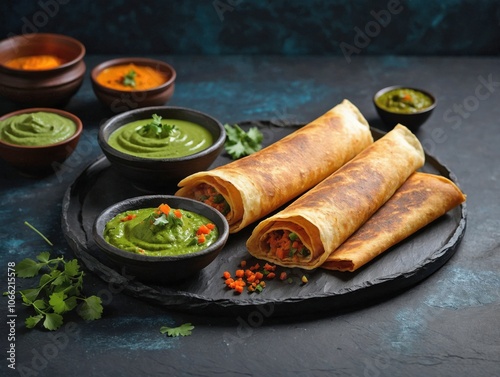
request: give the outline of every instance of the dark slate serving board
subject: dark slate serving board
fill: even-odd
[[[124,199],[151,193],[135,187],[115,172],[106,158],[102,156],[90,164],[70,186],[64,196],[62,210],[62,227],[64,234],[75,254],[88,269],[112,285],[114,289],[146,301],[184,312],[212,315],[238,315],[254,313],[259,316],[287,316],[353,308],[363,306],[373,301],[388,298],[411,287],[433,273],[446,263],[454,253],[464,234],[466,226],[466,204],[462,204],[404,241],[400,243],[354,273],[329,271],[318,269],[314,271],[288,270],[293,282],[284,282],[277,279],[268,282],[267,287],[260,293],[243,293],[239,295],[225,287],[222,275],[225,269],[233,273],[242,259],[248,260],[250,264],[257,261],[247,253],[245,244],[255,224],[230,237],[225,247],[215,261],[196,275],[183,282],[162,286],[138,281],[107,259],[97,248],[92,238],[92,225],[97,215],[108,206]],[[264,133],[264,146],[274,142],[297,129],[301,125],[277,124],[266,121],[239,123],[244,128],[257,125]],[[430,155],[426,155],[426,162],[421,171],[445,176],[456,182],[456,178],[449,170]],[[230,158],[223,153],[210,168],[231,162]],[[299,279],[304,272],[308,275],[308,284],[302,284]],[[383,135],[382,131],[372,129],[375,140]],[[153,193],[172,194],[176,191],[176,186],[163,192]]]

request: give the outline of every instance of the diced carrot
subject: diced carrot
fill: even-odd
[[[199,234],[198,237],[198,243],[200,244],[205,242],[206,240],[205,235],[203,234]]]
[[[242,268],[246,267],[247,261],[246,260],[242,260],[240,263],[240,265]]]
[[[247,277],[247,281],[251,283],[255,281],[255,274],[251,274],[253,275]]]
[[[160,211],[166,215],[168,215],[170,211],[170,209],[171,209],[169,205],[165,204],[161,204],[158,208]]]
[[[260,272],[256,272],[255,274],[255,278],[259,280],[263,278],[264,275]]]
[[[174,212],[174,214],[177,218],[181,218],[182,216],[182,214],[180,210],[178,209],[177,208]]]
[[[244,270],[240,269],[238,270],[236,270],[235,276],[240,278],[244,277]]]
[[[266,278],[269,280],[270,280],[274,279],[275,275],[275,273],[273,272],[269,272],[271,273],[267,274]]]
[[[238,293],[242,293],[244,289],[242,286],[237,286],[236,288],[235,286],[235,291]]]
[[[223,276],[226,280],[227,279],[231,277],[231,273],[230,275],[229,271],[225,271],[223,272]]]
[[[197,235],[204,234],[208,234],[210,233],[210,229],[205,225],[201,225],[198,229],[197,231]]]
[[[280,275],[280,280],[282,280],[282,281],[287,279],[287,274],[286,272],[282,272]]]
[[[215,228],[215,224],[211,223],[207,223],[209,224],[206,224],[206,227],[210,230],[216,229]]]
[[[258,263],[257,262],[254,266],[250,267],[250,270],[254,271],[259,269],[260,268],[260,264]]]
[[[268,263],[267,262],[264,266],[264,269],[268,271],[274,271],[276,268],[276,266],[271,265]]]

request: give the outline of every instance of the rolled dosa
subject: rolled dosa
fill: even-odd
[[[465,201],[466,197],[454,183],[445,177],[425,173],[415,172],[380,209],[360,228],[331,254],[321,268],[344,271],[355,271],[391,247],[395,245]]]
[[[306,191],[328,176],[354,157],[373,142],[368,123],[356,107],[345,99],[341,104],[336,106],[315,120],[267,147],[251,155],[208,171],[196,173],[180,181],[176,195],[203,201],[220,210],[226,217],[230,226],[230,232],[235,233],[251,223],[258,220]]]
[[[372,144],[337,171],[281,211],[262,221],[256,226],[246,244],[249,252],[256,257],[283,266],[313,269],[323,264],[331,253],[338,247],[382,206],[408,178],[413,173],[424,164],[425,157],[423,149],[417,138],[405,126],[397,125],[394,129]]]

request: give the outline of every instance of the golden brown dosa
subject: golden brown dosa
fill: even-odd
[[[253,256],[284,266],[313,269],[323,264],[331,253],[339,246],[381,207],[408,178],[413,173],[424,164],[425,155],[420,142],[405,126],[397,125],[396,127],[363,151],[337,171],[295,201],[283,210],[259,223],[247,242],[247,248]],[[277,256],[275,250],[271,251],[268,242],[271,231],[284,231],[284,229],[297,234],[303,244],[310,252],[307,256],[292,255],[281,258]]]
[[[443,215],[450,210],[465,201],[466,197],[454,183],[445,177],[425,173],[415,172],[380,209],[359,229],[332,253],[321,267],[332,270],[349,271],[353,272],[391,247]]]
[[[368,123],[356,107],[345,99],[341,104],[336,106],[315,120],[273,144],[251,155],[208,171],[196,173],[180,181],[176,195],[196,199],[195,192],[200,185],[206,184],[216,189],[230,205],[230,211],[226,216],[230,226],[230,233],[237,232],[249,224],[258,220],[296,197],[312,187],[328,176],[354,157],[373,142]]]

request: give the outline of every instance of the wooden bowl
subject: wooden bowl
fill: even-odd
[[[61,165],[73,152],[76,148],[80,138],[83,128],[81,120],[76,116],[68,112],[62,110],[50,108],[29,108],[10,113],[0,117],[0,122],[13,116],[27,113],[44,112],[48,112],[56,114],[69,119],[75,123],[77,127],[76,132],[68,138],[58,143],[38,146],[28,146],[13,144],[0,139],[0,157],[24,175],[34,177],[39,177],[54,173],[60,169]]]
[[[49,107],[63,105],[77,92],[83,81],[86,68],[83,58],[85,54],[85,47],[77,40],[64,35],[39,33],[16,36],[0,41],[0,95],[14,102],[35,107]],[[10,68],[5,65],[9,60],[20,57],[34,55],[45,55],[47,54],[56,56],[64,62],[55,68],[39,70],[30,70]]]
[[[136,57],[127,57],[110,60],[102,63],[93,68],[91,75],[92,88],[96,96],[100,101],[111,109],[114,113],[118,113],[143,107],[158,106],[165,105],[173,95],[175,89],[176,71],[172,66],[162,61],[153,59]],[[165,76],[165,81],[160,85],[149,89],[135,90],[121,90],[108,87],[98,82],[97,78],[101,72],[116,65],[133,64],[140,66],[150,67]]]

